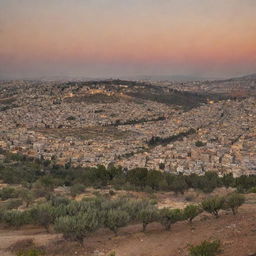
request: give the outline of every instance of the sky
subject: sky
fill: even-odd
[[[256,72],[256,0],[0,0],[0,78],[32,78],[66,76],[95,78],[96,77],[124,77],[144,75],[158,76],[165,75],[182,75],[223,78],[248,74]]]

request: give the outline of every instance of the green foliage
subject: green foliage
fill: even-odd
[[[5,187],[0,190],[0,196],[1,200],[6,200],[12,198],[17,198],[18,196],[17,190],[15,188],[11,187],[7,186],[9,187]]]
[[[25,189],[23,189],[19,191],[19,198],[21,198],[23,202],[27,203],[26,204],[26,208],[27,207],[33,202],[34,198],[34,194],[31,190]]]
[[[114,209],[110,209],[110,210],[106,212],[105,217],[104,225],[116,234],[118,229],[118,228],[126,226],[129,222],[130,221],[130,217],[128,213],[122,210]]]
[[[203,241],[200,245],[194,246],[192,246],[189,248],[190,256],[216,256],[219,252],[220,254],[220,241],[216,240],[212,242],[207,241]]]
[[[30,210],[28,211],[30,214],[35,224],[42,226],[48,231],[49,231],[49,226],[54,223],[55,219],[55,214],[56,216],[55,209],[48,203],[43,203],[45,204],[40,204],[34,207]]]
[[[238,209],[245,201],[245,197],[243,195],[236,193],[232,193],[228,195],[225,198],[225,204],[226,208],[230,208],[232,211],[233,215],[236,215]]]
[[[195,144],[196,147],[201,147],[206,146],[204,145],[206,144],[201,141],[196,141]]]
[[[21,250],[15,255],[20,256],[41,256],[45,255],[43,251],[39,249],[33,248],[29,249]]]
[[[22,200],[18,199],[11,199],[7,201],[4,203],[4,208],[8,210],[15,209],[22,205]]]
[[[202,211],[201,207],[198,205],[191,205],[193,204],[186,206],[183,211],[184,217],[184,219],[188,220],[190,222],[188,223],[192,223],[193,219],[201,213]]]
[[[149,207],[142,209],[139,213],[138,217],[141,222],[142,222],[143,226],[143,232],[145,232],[148,224],[154,222],[154,221],[158,221],[159,217],[158,211],[156,207],[152,206],[149,206]]]
[[[112,184],[116,189],[145,190],[152,192],[160,190],[173,191],[176,193],[182,193],[189,188],[199,189],[207,193],[212,192],[215,188],[223,186],[230,187],[236,187],[241,192],[247,192],[256,186],[256,175],[250,175],[249,176],[243,175],[235,179],[231,174],[225,174],[222,178],[213,172],[207,172],[202,176],[192,174],[187,176],[179,175],[175,175],[154,170],[149,170],[145,168],[137,168],[127,171],[124,169],[110,165],[107,168],[101,165],[94,167],[81,168],[69,166],[68,170],[65,167],[54,164],[54,160],[33,159],[17,154],[11,154],[4,151],[5,160],[0,167],[0,179],[9,184],[33,184],[36,196],[42,196],[49,197],[49,193],[57,186],[61,185],[72,186],[78,184],[100,188],[105,187]],[[164,142],[159,138],[155,138],[153,143]],[[76,191],[76,185],[73,189]],[[162,164],[160,167],[163,168]]]
[[[216,217],[216,218],[219,217],[219,210],[223,209],[224,207],[225,199],[222,197],[218,196],[214,196],[206,199],[201,203],[203,210],[210,213]]]
[[[70,187],[70,192],[72,197],[75,197],[80,194],[84,192],[85,188],[86,187],[82,184],[74,184],[74,185]]]
[[[8,211],[4,211],[2,214],[2,222],[10,226],[16,227],[16,228],[26,224],[32,223],[30,214],[27,213],[29,212],[24,211],[24,212],[17,210],[10,210]]]
[[[176,176],[173,181],[170,185],[170,187],[169,185],[170,190],[174,191],[176,194],[181,193],[183,194],[184,192],[188,187],[188,186],[185,180],[185,177],[181,175],[177,176]]]
[[[100,225],[101,224],[99,220],[97,212],[93,210],[91,210],[86,213],[82,213],[76,216],[67,216],[61,217],[56,220],[55,225],[54,227],[57,232],[63,233],[64,238],[77,241],[82,242],[85,237],[91,232],[96,230]]]
[[[251,193],[256,193],[256,186],[254,187],[253,187],[248,191]]]
[[[166,230],[170,230],[171,226],[171,224],[173,224],[179,221],[183,220],[183,215],[182,210],[178,209],[177,209],[164,208],[160,210],[160,220],[161,224],[165,227]]]

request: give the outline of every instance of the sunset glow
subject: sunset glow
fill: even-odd
[[[145,75],[150,74],[158,75],[165,74],[192,74],[221,77],[225,77],[247,73],[255,72],[256,66],[256,1],[252,0],[169,0],[161,0],[157,1],[149,0],[130,0],[126,1],[114,0],[77,0],[73,1],[43,0],[34,1],[30,0],[9,0],[0,2],[0,75],[8,77],[50,76],[55,75],[81,75],[94,77],[99,76],[121,76],[137,74]]]

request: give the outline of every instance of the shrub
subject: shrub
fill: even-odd
[[[160,220],[161,224],[165,227],[166,230],[170,230],[172,224],[177,223],[175,222],[183,220],[183,214],[181,210],[180,209],[176,209],[164,208],[160,210]]]
[[[204,142],[200,141],[196,141],[195,144],[196,147],[202,147],[206,145]]]
[[[76,216],[67,216],[61,217],[56,220],[55,225],[54,227],[56,231],[62,233],[65,239],[68,239],[76,241],[83,242],[83,240],[87,235],[89,233],[96,230],[100,225],[100,221],[98,217],[98,214],[94,211],[88,211],[88,213],[84,214],[80,214]]]
[[[213,215],[217,218],[219,217],[219,210],[223,209],[225,200],[224,199],[224,198],[219,196],[215,196],[204,200],[201,204],[204,211],[211,213]]]
[[[125,226],[129,223],[130,219],[130,217],[128,213],[122,210],[112,209],[108,211],[107,210],[104,223],[107,228],[108,228],[116,234],[117,234],[118,227],[119,228]]]
[[[144,209],[143,209],[139,212],[139,216],[138,217],[141,222],[142,222],[143,226],[143,232],[147,231],[146,230],[147,225],[152,222],[157,221],[159,219],[159,215],[157,210],[156,208],[152,206],[153,207],[148,207]]]
[[[29,211],[31,216],[34,221],[34,223],[44,227],[48,233],[49,231],[49,226],[54,223],[55,219],[55,210],[49,203],[45,203],[43,204],[37,205],[37,206],[33,208]]]
[[[9,211],[5,211],[2,216],[2,221],[10,226],[19,227],[23,225],[31,223],[31,219],[29,214],[26,211],[24,212],[17,210],[11,210]]]
[[[245,197],[243,195],[236,193],[232,193],[228,195],[227,196],[225,199],[225,204],[226,208],[230,208],[232,211],[233,215],[236,215],[238,209],[245,201]]]
[[[134,221],[140,220],[140,218],[141,210],[150,207],[150,201],[146,200],[128,200],[121,208],[129,214],[131,220]]]
[[[0,192],[0,196],[2,200],[6,200],[12,198],[17,198],[18,195],[16,190],[14,188],[10,187],[5,187],[1,189]]]
[[[184,216],[184,219],[188,220],[190,224],[191,222],[192,224],[193,219],[201,213],[202,211],[201,207],[198,205],[191,205],[193,204],[186,206],[183,212]]]
[[[42,250],[34,248],[30,249],[28,249],[19,251],[16,255],[19,256],[40,256],[44,255],[44,252]]]
[[[26,207],[27,207],[33,202],[34,196],[34,195],[30,190],[26,189],[23,189],[19,191],[19,196],[22,200],[23,201],[26,203]]]
[[[249,191],[251,193],[256,193],[256,187],[252,187]]]
[[[192,246],[189,248],[190,256],[213,256],[217,255],[220,251],[220,241],[218,240],[216,240],[212,242],[207,241],[203,241],[200,245],[194,246]]]
[[[22,205],[22,200],[18,199],[13,199],[6,201],[4,205],[5,209],[9,210],[18,208],[18,207]]]
[[[70,116],[66,118],[66,120],[71,121],[76,120],[76,117],[72,116]]]
[[[73,184],[75,185],[71,186],[70,191],[72,197],[75,197],[80,194],[84,192],[85,188],[85,186],[81,184]]]

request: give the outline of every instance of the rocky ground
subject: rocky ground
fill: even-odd
[[[91,256],[102,256],[107,255],[114,250],[117,256],[178,256],[188,256],[188,246],[198,244],[205,240],[219,239],[221,242],[222,256],[251,256],[256,255],[256,194],[248,194],[246,202],[239,210],[238,216],[234,216],[230,213],[226,213],[222,212],[220,217],[217,219],[207,214],[203,214],[197,217],[192,226],[184,222],[174,224],[171,231],[164,231],[162,227],[156,223],[150,224],[146,233],[141,232],[141,225],[133,225],[120,229],[117,236],[107,230],[100,230],[90,235],[84,242],[84,247],[74,243],[64,241],[60,235],[52,234],[47,234],[44,230],[33,227],[27,227],[21,230],[12,230],[0,229],[0,251],[2,256],[12,256],[14,255],[10,250],[16,242],[26,239],[33,239],[37,246],[46,248],[47,256],[66,256],[70,255]],[[167,200],[173,206],[175,201],[180,205],[185,202],[183,197],[176,197],[169,194],[157,194],[158,199],[166,204]],[[215,191],[215,193],[223,193],[223,191]]]

